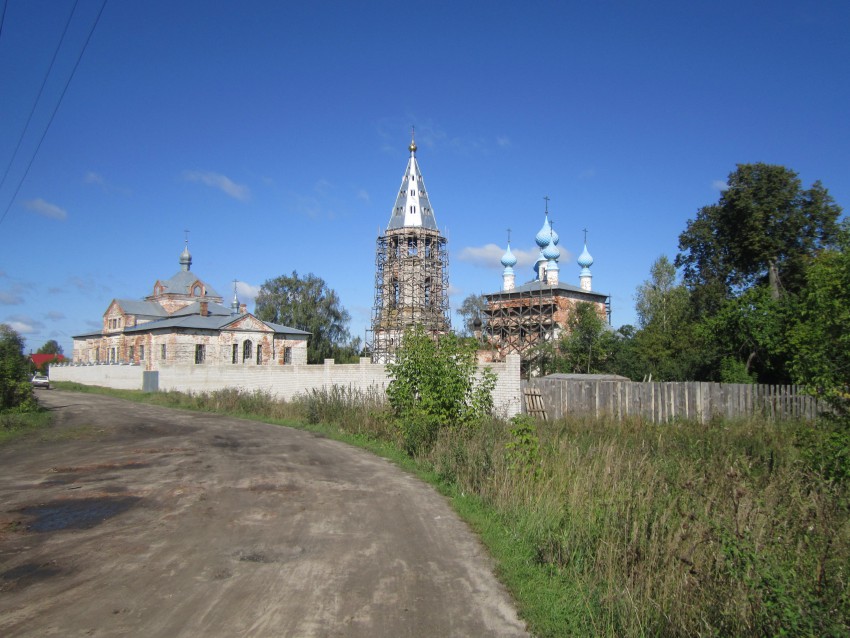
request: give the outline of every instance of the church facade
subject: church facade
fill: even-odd
[[[560,282],[560,259],[559,238],[550,221],[547,208],[543,226],[535,238],[540,251],[534,267],[534,279],[517,287],[514,266],[518,263],[510,248],[510,240],[501,261],[503,268],[503,282],[501,291],[483,295],[486,302],[485,317],[485,341],[489,349],[481,352],[483,357],[495,361],[504,361],[507,355],[513,353],[521,355],[525,366],[537,346],[557,340],[568,328],[569,319],[578,303],[590,303],[601,319],[610,324],[610,303],[608,295],[592,290],[592,277],[590,268],[594,262],[587,248],[586,236],[583,251],[576,262],[581,268],[578,286]]]
[[[375,289],[374,301],[368,345],[373,363],[385,363],[393,361],[405,330],[414,325],[422,326],[426,332],[436,336],[447,333],[450,329],[448,289],[449,291],[447,242],[438,229],[428,193],[416,157],[416,143],[412,140],[408,148],[410,155],[389,223],[384,234],[377,239]]]
[[[180,256],[180,270],[170,278],[157,280],[152,287],[152,293],[143,299],[113,299],[103,314],[101,331],[73,336],[73,364],[133,364],[142,366],[146,370],[158,370],[162,364],[192,363],[198,365],[228,364],[233,365],[270,366],[306,363],[308,332],[260,320],[239,303],[235,290],[231,307],[225,307],[221,296],[208,284],[191,271],[192,258],[187,245]]]

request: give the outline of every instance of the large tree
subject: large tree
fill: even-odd
[[[475,329],[475,320],[479,319],[482,329],[486,321],[486,316],[485,312],[486,306],[486,301],[483,295],[470,294],[464,300],[456,312],[462,319],[462,326],[460,332],[461,336],[473,336]]]
[[[806,385],[813,393],[831,402],[844,415],[850,415],[850,237],[849,226],[845,225],[845,232],[838,248],[825,251],[817,256],[807,272],[807,286],[804,294],[800,296],[795,314],[797,320],[790,330],[789,341],[791,375],[794,382]]]
[[[338,357],[341,349],[345,347],[350,337],[348,326],[350,315],[342,305],[336,292],[328,287],[324,280],[311,273],[302,277],[294,270],[290,276],[284,275],[266,281],[261,287],[256,300],[256,314],[260,319],[293,327],[311,332],[307,355],[308,363],[321,363],[324,359]]]
[[[64,354],[62,346],[55,340],[51,339],[46,342],[37,350],[37,354],[56,354],[60,355]]]
[[[29,364],[23,353],[24,347],[24,340],[9,324],[0,324],[0,410],[34,408],[35,404],[32,396],[32,389],[28,379],[30,371]]]
[[[806,260],[820,249],[831,244],[836,237],[841,210],[819,181],[804,191],[796,172],[782,166],[758,163],[739,165],[729,176],[727,186],[717,203],[701,208],[679,238],[679,253],[675,264],[683,268],[684,282],[695,293],[695,300],[702,310],[712,311],[724,300],[758,284],[767,284],[773,298],[778,298],[783,290],[793,292],[800,290],[804,284]]]
[[[682,381],[694,374],[694,324],[691,312],[688,289],[678,281],[676,268],[667,257],[662,255],[651,265],[650,278],[639,286],[635,295],[636,307],[640,329],[634,337],[634,347],[645,365],[643,376],[661,381]]]

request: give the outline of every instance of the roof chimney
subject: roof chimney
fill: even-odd
[[[204,317],[208,316],[209,313],[208,308],[208,302],[206,301],[201,301],[200,304],[200,314],[203,318]]]

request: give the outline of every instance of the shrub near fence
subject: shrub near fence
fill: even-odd
[[[800,386],[782,385],[729,384],[698,382],[644,382],[537,378],[522,382],[523,386],[539,389],[548,419],[558,419],[566,415],[622,418],[638,416],[653,422],[666,422],[676,419],[693,420],[705,423],[715,417],[736,418],[757,415],[776,420],[794,419],[813,420],[828,407],[803,392]]]

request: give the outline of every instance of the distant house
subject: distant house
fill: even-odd
[[[222,305],[223,298],[208,284],[191,271],[192,259],[187,245],[179,258],[180,270],[170,278],[157,280],[153,285],[152,294],[142,299],[113,299],[104,313],[101,331],[73,336],[73,363],[80,364],[118,363],[138,364],[149,370],[157,370],[162,364],[183,363],[270,366],[306,363],[308,332],[258,319],[239,303],[236,292],[229,308]]]
[[[67,360],[63,354],[30,354],[29,357],[36,369],[42,369],[47,363],[61,363]]]

